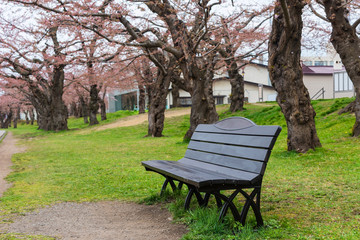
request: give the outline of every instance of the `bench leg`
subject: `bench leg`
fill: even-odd
[[[177,189],[180,190],[182,189],[183,183],[181,182],[179,182],[178,186],[176,186],[173,180],[174,179],[172,179],[168,177],[166,177],[166,179],[163,184],[161,189],[160,196],[164,196],[163,195],[165,192],[168,184],[170,184],[170,185],[172,189],[174,193]]]
[[[251,193],[250,195],[241,189],[237,190],[228,197],[218,192],[214,193],[214,195],[219,197],[220,198],[225,202],[220,212],[219,219],[220,220],[222,220],[225,216],[229,207],[230,207],[231,210],[235,220],[240,222],[243,225],[245,225],[245,221],[250,207],[251,206],[254,212],[257,221],[257,225],[258,227],[263,225],[263,221],[260,210],[260,188],[255,188]],[[246,199],[246,201],[242,209],[242,210],[240,215],[236,207],[233,202],[233,201],[238,194],[239,193],[241,193]],[[255,196],[256,198],[256,203],[254,200]]]
[[[207,206],[210,197],[210,193],[205,193],[204,198],[196,188],[190,187],[188,185],[189,191],[186,197],[184,205],[185,210],[189,210],[190,205],[192,196],[195,194],[196,197],[199,205],[200,206],[204,207]]]
[[[260,196],[261,188],[259,187],[254,188],[250,195],[240,188],[236,190],[228,197],[222,194],[218,190],[218,192],[205,193],[205,197],[202,197],[201,193],[195,188],[188,186],[189,190],[185,200],[184,206],[185,210],[189,210],[191,199],[195,193],[199,206],[207,206],[211,194],[215,196],[216,201],[218,208],[222,207],[219,216],[219,220],[222,220],[225,216],[229,207],[231,211],[235,220],[240,222],[243,225],[245,225],[245,221],[249,210],[251,205],[254,212],[257,222],[257,227],[263,226],[263,221],[260,210]],[[233,201],[240,192],[244,196],[246,200],[240,214]],[[256,203],[254,200],[256,197]],[[221,204],[223,200],[224,204]]]
[[[194,188],[189,188],[189,191],[186,198],[184,206],[185,209],[188,210],[190,205],[191,199],[194,193],[195,193],[198,202],[200,207],[206,207],[208,204],[210,197],[213,194],[211,193],[205,193],[204,197],[202,198],[201,194]],[[218,208],[220,208],[223,206],[222,201],[220,197],[214,194],[216,202]]]
[[[215,197],[217,206],[219,209],[222,208],[223,204],[221,198],[219,196],[215,195],[214,194]]]
[[[241,214],[241,218],[240,223],[241,221],[242,225],[245,225],[245,221],[248,211],[250,207],[251,206],[253,210],[257,221],[257,225],[258,227],[263,226],[263,221],[260,210],[260,197],[261,189],[259,186],[252,191],[250,195],[245,192],[246,191],[240,190],[240,192],[246,199],[246,201],[243,207]],[[256,203],[254,200],[255,196],[256,198]]]
[[[235,220],[238,221],[240,221],[240,217],[241,218],[237,209],[233,202],[234,198],[236,197],[239,192],[239,190],[236,190],[232,195],[231,193],[230,197],[227,197],[219,192],[215,192],[214,195],[218,197],[220,199],[224,201],[224,203],[221,210],[219,215],[219,219],[220,221],[224,218],[229,207],[230,207],[231,210]]]

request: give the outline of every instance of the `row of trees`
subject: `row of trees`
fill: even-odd
[[[270,9],[249,12],[244,10],[234,13],[229,17],[212,15],[211,9],[221,3],[211,3],[204,1],[173,5],[169,2],[153,1],[144,1],[148,15],[146,19],[128,10],[134,5],[128,6],[125,2],[118,4],[114,1],[103,1],[100,5],[94,0],[90,5],[81,5],[76,2],[42,1],[8,1],[34,6],[48,13],[39,30],[41,37],[37,37],[33,43],[26,42],[29,46],[46,45],[41,51],[47,53],[35,59],[28,57],[24,50],[14,49],[12,56],[16,58],[17,62],[9,58],[3,58],[10,63],[7,72],[15,70],[16,76],[2,75],[13,83],[14,76],[29,83],[29,87],[22,90],[32,102],[36,109],[46,105],[61,104],[60,98],[64,93],[65,83],[71,83],[71,89],[83,78],[87,79],[89,88],[94,90],[92,96],[97,97],[95,85],[103,85],[104,77],[96,76],[105,73],[99,68],[106,65],[116,69],[125,69],[124,63],[129,64],[129,58],[132,65],[136,64],[136,73],[132,78],[123,73],[118,75],[112,83],[119,81],[128,86],[132,80],[137,80],[137,85],[147,88],[149,95],[149,136],[162,136],[165,105],[165,99],[170,83],[191,93],[193,105],[191,116],[191,126],[185,137],[189,139],[198,123],[210,123],[218,120],[212,90],[213,75],[216,68],[226,65],[230,74],[237,77],[231,83],[240,91],[234,91],[232,103],[232,111],[241,110],[243,102],[242,76],[238,72],[237,61],[242,58],[249,58],[263,51],[266,35],[261,27],[262,19],[249,30],[245,29],[255,17],[263,18],[262,13]],[[49,113],[45,108],[38,111],[40,129],[51,130],[59,130],[66,129],[66,114],[64,106],[53,105],[48,109],[56,109],[57,113]],[[50,90],[45,91],[51,96],[36,96],[30,87],[39,87],[46,79],[39,81],[39,75],[43,72],[52,79],[47,80],[58,82],[49,85]],[[251,43],[243,55],[239,55],[237,51],[243,43]],[[57,95],[57,99],[35,106],[37,99],[49,99]],[[74,74],[79,71],[79,64],[85,66],[86,74]],[[44,116],[58,116],[58,118],[41,121]],[[90,98],[90,109],[97,103]],[[62,36],[59,42],[57,31],[62,31]],[[36,93],[43,94],[43,85]],[[43,127],[42,122],[55,124]],[[147,21],[143,24],[139,24],[139,18]],[[101,79],[100,83],[94,84],[94,79]],[[138,5],[136,10],[146,10]],[[47,61],[44,57],[50,57],[52,61]],[[233,46],[228,42],[237,41]],[[48,64],[45,72],[44,63]],[[223,57],[219,58],[218,51]],[[27,29],[26,33],[33,33]],[[18,32],[23,33],[24,29]]]
[[[11,127],[12,122],[13,123],[13,127],[17,129],[17,123],[19,119],[20,121],[20,116],[21,112],[23,112],[25,117],[26,124],[30,124],[33,125],[35,120],[35,116],[33,106],[22,99],[20,98],[16,98],[11,95],[9,91],[4,95],[0,95],[0,128],[6,128]]]
[[[288,128],[288,149],[303,152],[321,145],[317,134],[314,120],[315,114],[310,102],[309,94],[303,83],[300,61],[303,22],[302,17],[303,8],[307,3],[316,15],[331,23],[332,29],[331,41],[339,54],[353,82],[357,93],[356,104],[356,121],[353,134],[360,135],[360,116],[359,81],[360,72],[359,51],[360,45],[356,30],[359,20],[351,25],[346,12],[357,7],[355,3],[342,0],[318,0],[313,3],[303,0],[279,0],[266,6],[232,6],[231,2],[203,0],[193,1],[145,0],[120,1],[110,0],[97,1],[9,0],[7,2],[31,8],[32,14],[40,13],[46,16],[30,27],[27,19],[12,19],[11,23],[3,18],[3,35],[0,39],[1,49],[1,72],[3,89],[15,89],[34,106],[38,114],[39,128],[47,130],[67,130],[67,113],[66,103],[79,102],[82,109],[90,109],[90,124],[96,124],[96,114],[99,102],[105,106],[104,97],[108,88],[132,88],[137,85],[141,91],[140,98],[143,103],[145,88],[149,99],[149,120],[148,135],[155,137],[162,136],[166,98],[170,84],[174,90],[180,88],[190,93],[192,102],[190,121],[190,127],[184,138],[189,139],[199,123],[212,123],[218,120],[212,89],[214,74],[221,71],[226,72],[229,77],[232,88],[230,111],[243,110],[244,92],[244,80],[239,70],[253,59],[264,53],[268,42],[270,80],[278,94],[277,100],[285,117]],[[272,29],[266,26],[272,17]],[[319,12],[323,10],[327,14],[323,17]]]

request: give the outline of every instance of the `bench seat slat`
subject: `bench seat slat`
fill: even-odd
[[[213,143],[201,142],[191,140],[188,146],[188,149],[196,150],[206,152],[221,154],[229,156],[239,157],[240,158],[251,159],[261,161],[266,161],[267,156],[269,151],[266,149],[256,148],[244,147],[228,145],[218,144]]]
[[[260,174],[263,167],[263,162],[244,159],[233,157],[226,156],[213,153],[211,153],[196,151],[189,149],[185,152],[185,157],[188,158],[200,161],[223,166],[246,171],[257,173]]]
[[[194,160],[192,159],[184,158],[178,161],[182,163],[183,164],[187,164],[193,166],[195,166],[199,168],[208,170],[214,172],[227,175],[232,177],[236,179],[252,179],[256,178],[259,174],[255,173],[253,173],[237,169],[230,168],[226,167],[203,162]]]
[[[197,132],[206,132],[215,133],[234,134],[247,135],[264,136],[268,136],[272,137],[276,135],[276,134],[279,130],[279,126],[265,125],[257,125],[250,127],[242,129],[236,130],[227,130],[219,128],[214,125],[206,124],[199,124],[196,129]]]
[[[213,133],[195,132],[192,137],[191,139],[193,140],[210,142],[217,143],[221,143],[234,145],[245,146],[254,147],[265,148],[269,148],[271,145],[273,137],[265,136],[257,136],[241,135],[229,134]]]
[[[151,160],[153,161],[146,161],[142,162],[143,166],[148,170],[151,170],[171,177],[175,179],[194,186],[198,188],[214,185],[226,184],[233,185],[248,185],[259,175],[250,173],[240,174],[236,177],[198,167],[177,161]]]

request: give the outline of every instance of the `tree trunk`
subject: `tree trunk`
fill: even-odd
[[[58,66],[54,67],[53,78],[51,82],[51,86],[49,88],[49,93],[40,91],[39,89],[34,88],[36,92],[32,101],[33,106],[36,108],[38,124],[38,128],[47,131],[57,131],[68,130],[67,123],[68,112],[67,108],[62,99],[63,91],[64,72],[63,70],[64,66]]]
[[[230,100],[231,98],[230,111],[232,112],[241,111],[243,110],[244,102],[244,80],[242,75],[238,72],[236,63],[235,63],[231,65],[230,69],[228,69],[229,78],[230,78],[231,89],[231,93]]]
[[[149,106],[148,115],[148,136],[155,137],[159,137],[163,136],[162,133],[164,126],[165,115],[166,105],[166,99],[170,83],[171,75],[165,75],[159,69],[158,74],[156,81],[152,84],[148,85]]]
[[[0,111],[0,128],[6,128],[4,126],[5,116],[8,117],[5,115],[6,114]]]
[[[352,130],[352,136],[357,137],[359,137],[360,135],[360,91],[359,93],[360,88],[358,88],[355,102],[355,114],[356,120]]]
[[[342,109],[341,108],[338,112],[338,115],[340,115],[344,113],[354,113],[355,111],[356,101],[352,101],[354,102],[349,103],[347,106]]]
[[[29,111],[24,111],[26,125],[28,125],[30,123],[29,118]]]
[[[15,116],[13,120],[13,128],[17,128],[17,124],[19,119],[20,119],[20,106],[18,106],[16,110],[16,112]]]
[[[69,116],[74,116],[76,117],[77,113],[76,115],[77,111],[77,105],[75,101],[72,101],[70,105]]]
[[[239,74],[233,78],[230,79],[231,89],[231,93],[230,100],[231,98],[230,110],[231,112],[242,111],[243,111],[244,107],[244,82],[243,77]]]
[[[244,104],[244,80],[243,76],[239,72],[238,65],[236,61],[235,54],[235,50],[231,41],[227,33],[224,33],[224,39],[226,44],[225,48],[220,48],[219,51],[222,57],[226,59],[225,61],[229,78],[230,78],[231,90],[230,101],[231,99],[230,110],[231,112],[242,111]],[[225,30],[228,27],[226,26]]]
[[[99,99],[99,103],[101,112],[101,119],[102,121],[107,120],[106,112],[106,108],[105,101],[103,99]]]
[[[38,110],[38,123],[39,129],[41,129],[47,131],[58,131],[67,130],[67,109],[65,105],[60,96],[51,95],[52,101],[50,101],[49,105],[45,106],[41,109]]]
[[[303,24],[302,21],[302,12],[305,2],[301,0],[286,0],[288,7],[282,8],[279,0],[275,10],[269,44],[269,71],[271,82],[278,94],[277,101],[285,117],[288,129],[287,143],[289,151],[294,150],[298,152],[306,152],[310,149],[314,149],[321,146],[320,140],[317,135],[314,118],[316,114],[311,104],[308,91],[304,85],[302,70],[300,62],[301,46],[301,37]]]
[[[84,112],[83,108],[84,106],[82,105],[86,102],[83,100],[81,101],[79,96],[77,111],[77,115],[76,117],[78,118],[83,117],[83,110]]]
[[[73,116],[77,118],[83,117],[82,116],[82,107],[80,103],[79,102],[79,101],[75,102],[74,103],[73,112],[74,110]]]
[[[52,131],[57,131],[68,130],[67,123],[68,113],[67,108],[62,98],[63,93],[64,73],[63,67],[54,67],[59,69],[55,71],[53,78],[55,79],[51,82],[53,83],[51,90],[50,101],[48,109],[47,107],[48,113],[46,119],[44,123],[44,127],[41,127],[41,129]]]
[[[173,103],[172,107],[181,107],[179,95],[179,88],[176,84],[172,83],[172,90],[171,94],[172,92]]]
[[[214,63],[211,58],[206,64],[205,71],[197,69],[193,69],[193,75],[195,78],[193,82],[193,86],[191,98],[192,102],[190,120],[190,128],[186,133],[184,137],[184,141],[190,140],[192,135],[199,124],[210,124],[215,122],[219,119],[216,109],[215,101],[213,95],[212,85],[213,81],[213,72],[214,68],[212,66]]]
[[[88,119],[89,115],[89,112],[88,105],[87,105],[85,100],[83,96],[79,96],[79,99],[82,112],[82,116],[84,120],[84,124],[88,124],[89,123]]]
[[[34,125],[35,117],[34,110],[32,107],[29,111],[30,123],[32,125]]]
[[[142,84],[140,85],[139,86],[139,114],[141,114],[145,113],[146,105],[146,93],[145,88]]]
[[[98,112],[99,106],[98,102],[99,96],[98,98],[99,91],[96,84],[92,85],[91,86],[90,92],[90,96],[89,109],[90,121],[89,125],[92,125],[99,124],[99,123],[96,116]]]
[[[10,108],[9,112],[0,112],[0,128],[5,129],[9,128],[10,123],[11,124],[12,115],[12,111]]]
[[[18,118],[15,116],[13,120],[13,128],[16,129],[17,128],[17,124]]]
[[[13,115],[11,108],[8,114],[7,113],[7,118],[4,123],[5,128],[11,127],[11,122]]]
[[[355,109],[355,123],[352,130],[352,136],[360,136],[360,62],[359,58],[360,54],[360,40],[357,34],[356,30],[356,26],[352,26],[347,18],[348,12],[346,8],[347,4],[343,4],[343,0],[324,0],[323,3],[325,10],[327,18],[331,22],[332,28],[331,38],[330,40],[338,54],[339,54],[343,64],[355,88],[356,97],[354,111]]]

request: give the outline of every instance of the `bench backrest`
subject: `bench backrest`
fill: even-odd
[[[185,155],[185,158],[210,164],[214,164],[219,166],[263,175],[272,149],[281,130],[281,126],[267,126],[257,125],[248,119],[240,117],[231,117],[213,124],[199,124],[192,137]]]

